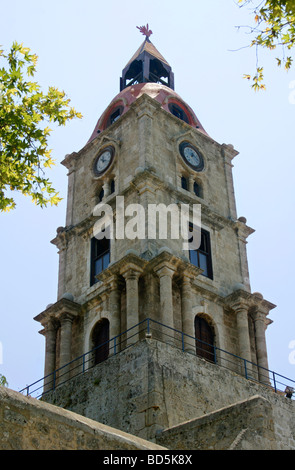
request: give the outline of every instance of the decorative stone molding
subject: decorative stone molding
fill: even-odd
[[[33,318],[44,326],[50,321],[56,319],[60,319],[63,315],[68,314],[74,316],[72,317],[78,316],[81,311],[81,305],[71,300],[64,298],[62,298],[55,303],[50,305],[48,308]]]

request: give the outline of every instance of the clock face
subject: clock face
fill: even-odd
[[[113,159],[114,154],[114,150],[113,147],[107,147],[100,153],[96,159],[94,169],[96,174],[101,174],[106,171],[106,170],[110,165]]]
[[[190,167],[196,171],[202,171],[204,167],[204,163],[203,158],[200,152],[193,146],[189,143],[188,142],[184,142],[182,143],[181,143],[179,148],[182,156],[184,160]]]

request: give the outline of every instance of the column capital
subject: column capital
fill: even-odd
[[[171,278],[173,277],[176,271],[176,268],[172,265],[168,263],[161,263],[160,265],[154,268],[154,270],[160,278],[163,276],[168,276]]]
[[[251,293],[241,288],[236,290],[226,297],[224,300],[225,305],[235,310],[237,309],[246,308],[249,310],[253,317],[255,316],[258,311],[262,313],[267,316],[270,310],[277,306],[268,301],[264,299],[261,293],[257,292]]]
[[[69,312],[64,311],[59,314],[57,318],[59,319],[61,324],[68,322],[72,323],[76,315],[73,314]]]
[[[138,280],[140,276],[143,272],[143,269],[135,265],[131,264],[130,265],[126,265],[125,267],[121,269],[120,273],[124,278],[125,280],[134,279]]]
[[[202,269],[187,262],[182,262],[182,263],[179,268],[180,274],[180,276],[182,280],[182,282],[186,282],[190,281],[191,282],[199,276],[203,271]]]
[[[116,274],[112,274],[106,281],[108,288],[109,286],[110,291],[113,291],[118,289],[121,281],[120,280],[119,276]]]
[[[174,256],[169,248],[163,247],[160,252],[156,257],[152,259],[149,265],[150,269],[157,273],[160,277],[164,275],[169,275],[172,277],[177,270],[180,263],[181,263],[181,259]]]
[[[224,301],[226,305],[234,310],[244,308],[249,309],[249,308],[251,304],[250,299],[251,301],[251,294],[243,289],[242,288],[236,290],[229,295],[224,299]]]
[[[51,316],[50,315],[44,323],[45,332],[45,336],[48,332],[54,331],[53,332],[57,330],[58,328],[58,321],[56,317]]]

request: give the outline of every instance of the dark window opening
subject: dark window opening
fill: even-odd
[[[118,108],[111,114],[110,119],[110,124],[112,124],[118,120],[122,113],[123,108],[121,107]]]
[[[104,196],[104,189],[102,188],[99,194],[98,198],[98,202],[101,202]]]
[[[212,261],[211,254],[210,233],[202,229],[201,230],[201,241],[200,245],[198,249],[189,251],[190,262],[194,265],[202,269],[203,269],[202,275],[211,279],[213,279]],[[190,230],[192,233],[192,226],[190,226]]]
[[[109,321],[106,319],[101,319],[95,326],[93,330],[92,336],[92,340],[94,352],[94,365],[99,363],[107,359],[109,355]]]
[[[203,197],[203,194],[201,185],[196,182],[194,182],[194,191],[195,195],[201,198]]]
[[[186,177],[182,176],[181,179],[181,187],[186,190],[188,190],[188,179]]]
[[[97,275],[107,268],[110,262],[110,239],[106,238],[101,239],[93,238],[91,241],[91,285],[93,285],[98,281],[96,277]]]
[[[197,356],[201,357],[208,360],[212,362],[216,362],[215,358],[214,347],[214,333],[211,327],[205,319],[196,315],[195,320],[195,330],[196,348],[196,352]]]
[[[143,65],[141,60],[136,60],[131,63],[131,64],[128,70],[125,75],[125,86],[130,86],[137,83],[142,83],[143,73]]]
[[[189,123],[189,120],[186,114],[183,109],[176,104],[174,103],[169,103],[168,107],[170,112],[175,116],[180,119],[187,123]]]
[[[149,80],[150,82],[161,83],[167,86],[168,84],[169,75],[167,71],[164,67],[162,63],[157,59],[153,59],[151,60],[150,61],[150,67]],[[165,80],[162,79],[167,79]]]
[[[113,110],[113,111],[109,116],[107,120],[106,127],[105,125],[106,129],[108,127],[118,120],[122,114],[124,109],[123,106],[118,106],[118,107]]]
[[[110,194],[113,194],[115,191],[115,180],[112,180],[110,184]]]

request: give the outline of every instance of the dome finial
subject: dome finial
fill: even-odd
[[[153,34],[151,30],[149,29],[149,25],[147,24],[146,26],[142,26],[138,27],[137,25],[137,30],[138,28],[140,32],[148,38]]]

